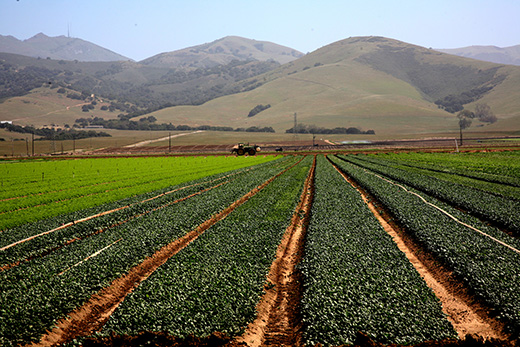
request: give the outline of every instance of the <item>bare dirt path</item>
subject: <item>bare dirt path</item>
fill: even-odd
[[[511,338],[503,332],[505,325],[488,314],[489,310],[474,299],[460,282],[454,278],[450,271],[441,266],[418,245],[396,224],[388,213],[380,206],[374,204],[375,198],[371,196],[337,167],[333,164],[336,169],[361,195],[365,202],[387,232],[423,278],[427,284],[441,301],[444,312],[461,338],[469,334],[479,336],[485,339],[493,339],[507,340]]]
[[[202,130],[199,130],[187,133],[183,133],[165,137],[160,138],[151,140],[147,140],[143,141],[137,143],[124,146],[124,148],[129,148],[138,147],[150,144],[151,143],[164,141],[170,139],[168,138],[172,138],[193,134],[203,132]]]
[[[54,329],[41,337],[40,342],[30,346],[46,346],[62,344],[72,341],[76,337],[90,335],[101,328],[128,294],[138,287],[140,283],[148,278],[152,273],[169,259],[191,243],[206,230],[219,221],[223,219],[239,206],[244,203],[278,177],[297,164],[296,162],[290,167],[283,170],[249,192],[222,211],[212,217],[184,236],[158,250],[155,254],[145,260],[140,264],[134,267],[125,275],[114,280],[111,284],[95,294],[80,307],[67,315],[69,317],[59,321]]]
[[[301,321],[299,313],[299,305],[302,292],[302,278],[300,273],[296,270],[296,266],[301,260],[303,253],[304,239],[308,222],[310,217],[310,210],[314,192],[313,185],[316,160],[315,158],[313,164],[309,171],[299,203],[292,218],[290,226],[286,230],[277,251],[275,261],[272,263],[265,287],[265,293],[257,306],[258,317],[248,326],[244,335],[237,339],[238,343],[243,342],[252,347],[269,345],[278,346],[302,346],[301,335]]]

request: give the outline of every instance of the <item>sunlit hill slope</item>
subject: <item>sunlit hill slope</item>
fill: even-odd
[[[163,109],[153,113],[159,122],[195,125],[224,125],[236,127],[271,126],[278,132],[283,132],[293,126],[295,112],[299,123],[327,128],[342,127],[359,127],[364,130],[371,129],[380,134],[430,134],[452,132],[458,129],[456,117],[436,104],[450,96],[465,100],[464,108],[474,109],[475,103],[484,102],[490,105],[499,120],[493,125],[474,124],[474,128],[484,131],[495,131],[520,129],[520,68],[473,60],[446,54],[394,40],[380,37],[355,37],[333,43],[274,70],[253,78],[247,83],[257,85],[255,89],[218,98],[199,106],[180,106]],[[268,105],[272,106],[250,118],[248,114],[256,105]]]

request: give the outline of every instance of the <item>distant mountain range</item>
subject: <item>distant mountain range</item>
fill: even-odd
[[[12,36],[4,36],[0,35],[0,52],[18,54],[31,57],[45,59],[47,58],[59,60],[59,59],[73,61],[75,60],[88,62],[101,61],[126,61],[131,59],[89,42],[78,38],[73,38],[64,36],[52,37],[47,36],[42,33],[40,33],[26,40],[19,40]]]
[[[293,114],[297,112],[299,123],[329,129],[354,126],[390,134],[447,132],[457,128],[455,113],[464,108],[473,110],[476,103],[485,102],[491,107],[503,129],[520,129],[520,67],[470,59],[382,37],[354,37],[332,43],[306,55],[291,49],[270,43],[229,36],[210,43],[181,50],[157,55],[139,62],[128,61],[88,62],[32,58],[16,54],[0,53],[0,79],[7,82],[0,85],[0,117],[4,120],[17,119],[15,113],[27,114],[25,122],[32,124],[31,115],[39,116],[38,101],[27,101],[45,91],[45,101],[62,100],[66,97],[88,100],[94,93],[97,102],[119,110],[122,114],[102,110],[99,104],[85,110],[84,116],[118,117],[138,119],[142,115],[152,115],[159,123],[185,124],[190,126],[271,127],[280,133],[293,126]],[[49,119],[42,124],[61,123],[68,117],[78,117],[58,106],[48,109]],[[263,110],[251,117],[247,115],[259,106]],[[486,130],[497,126],[486,124]],[[66,121],[74,124],[74,118]]]
[[[260,61],[272,61],[282,64],[290,62],[303,56],[303,53],[288,47],[265,41],[258,41],[236,36],[228,36],[209,43],[194,46],[170,52],[163,52],[143,60],[139,63],[150,66],[173,68],[186,67],[210,67],[229,64],[232,60],[245,61],[249,60]],[[45,58],[87,62],[110,61],[131,61],[131,59],[85,40],[63,36],[51,37],[40,33],[26,40],[20,40],[12,36],[6,36],[0,35],[0,52],[17,54],[37,58]],[[520,45],[502,48],[494,46],[476,46],[448,49],[436,49],[437,51],[458,56],[501,64],[520,65]]]
[[[212,42],[170,52],[161,53],[141,61],[143,65],[167,68],[204,68],[229,64],[232,60],[245,61],[272,61],[281,64],[287,63],[305,55],[297,50],[269,42],[252,40],[236,36],[228,36]],[[0,36],[0,52],[17,54],[36,58],[88,62],[131,61],[131,59],[84,40],[64,36],[52,37],[40,33],[26,40],[19,40],[12,36]]]
[[[254,81],[250,90],[213,99],[201,105],[168,107],[151,113],[159,122],[177,124],[241,126],[247,128],[253,126],[262,127],[269,126],[280,132],[291,129],[294,123],[293,114],[297,114],[298,124],[328,129],[339,127],[359,127],[363,130],[373,130],[378,134],[397,136],[405,134],[419,134],[445,133],[458,130],[456,113],[463,108],[474,111],[476,103],[487,103],[497,116],[498,122],[491,125],[474,121],[473,129],[497,129],[513,131],[520,129],[520,67],[480,61],[448,54],[384,37],[353,37],[332,43],[273,70],[240,82],[242,86]],[[248,117],[249,112],[260,104],[271,106],[252,117]]]
[[[437,49],[437,51],[469,58],[501,64],[520,65],[520,45],[517,45],[503,48],[494,46],[472,46],[460,48],[448,49]]]

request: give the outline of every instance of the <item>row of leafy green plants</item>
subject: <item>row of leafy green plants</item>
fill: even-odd
[[[436,178],[425,174],[388,166],[376,158],[371,158],[349,155],[351,156],[340,156],[345,160],[391,178],[401,183],[409,185],[434,197],[466,210],[472,214],[495,224],[517,235],[520,235],[520,214],[516,212],[520,210],[520,200],[513,199],[456,183]]]
[[[133,335],[143,331],[165,331],[174,336],[184,337],[190,334],[202,337],[208,336],[216,330],[233,336],[242,334],[248,324],[256,318],[255,308],[262,294],[268,272],[276,256],[276,251],[285,230],[289,225],[301,195],[306,178],[314,158],[308,155],[303,161],[275,180],[245,203],[234,210],[230,215],[207,230],[187,247],[171,258],[126,298],[104,327],[102,334],[116,333]]]
[[[448,217],[437,209],[424,203],[421,199],[398,186],[382,179],[366,169],[336,157],[330,157],[338,166],[378,200],[392,214],[399,224],[421,244],[430,253],[454,273],[454,275],[464,282],[474,295],[492,308],[492,313],[507,323],[510,330],[518,339],[520,332],[520,254],[496,241],[502,242],[520,251],[520,241],[493,227],[423,192],[419,193],[429,202],[443,209],[459,220],[476,228],[490,236],[484,235],[461,224]],[[413,191],[411,187],[406,188]]]
[[[421,168],[456,174],[488,181],[512,185],[517,187],[520,186],[520,151],[504,151],[500,152],[457,153],[420,153],[416,152],[406,153],[386,153],[383,157],[388,160],[395,161],[400,164],[405,164]]]
[[[239,162],[244,162],[243,158],[233,157],[155,157],[133,158],[85,158],[80,160],[68,159],[45,159],[14,161],[5,161],[0,164],[0,170],[3,184],[0,188],[0,199],[22,196],[26,194],[33,194],[51,192],[57,190],[70,189],[92,184],[109,183],[115,180],[130,177],[134,178],[150,172],[161,172],[166,176],[171,176],[177,172],[196,171],[197,167],[218,166],[225,162],[232,166]],[[266,160],[261,157],[253,157],[253,164],[257,160]],[[247,161],[245,165],[252,165],[251,161]]]
[[[410,344],[456,337],[456,333],[442,311],[440,302],[384,229],[363,200],[359,192],[343,178],[325,157],[319,156],[316,171],[314,200],[311,211],[312,215],[307,233],[303,260],[299,266],[303,274],[304,286],[301,308],[303,319],[303,334],[306,345],[312,346],[318,343],[325,346],[353,344],[358,331],[363,331],[379,342],[402,344]]]
[[[497,160],[500,158],[504,159],[503,167],[507,167],[507,160],[511,157],[506,155],[495,157],[495,161],[488,158],[475,157],[473,165],[469,160],[461,162],[457,160],[457,154],[446,154],[435,161],[436,160],[428,160],[423,162],[419,162],[413,158],[419,154],[391,154],[382,156],[378,155],[373,157],[380,164],[397,168],[437,178],[441,180],[459,184],[484,191],[492,194],[514,199],[520,200],[520,176],[518,177],[502,174],[495,173],[491,174],[481,170],[489,168],[489,166],[484,166],[487,162],[498,167],[502,164]],[[517,167],[517,175],[520,175],[520,165],[512,165],[512,167]],[[439,160],[444,157],[444,161]]]
[[[275,158],[258,156],[254,158],[218,157],[197,158],[109,158],[36,162],[5,163],[0,166],[5,175],[2,182],[4,191],[0,195],[1,230],[34,221],[59,215],[136,195],[212,175],[272,160]]]
[[[248,192],[294,163],[296,158],[262,164],[244,175],[237,175],[234,181],[190,198],[129,221],[57,249],[49,253],[0,272],[0,345],[7,346],[22,344],[38,340],[45,331],[52,328],[55,323],[84,302],[93,294],[127,272],[163,246],[182,236],[225,208]],[[98,252],[97,256],[84,260]]]
[[[235,170],[211,176],[124,199],[111,203],[103,204],[96,207],[16,227],[0,233],[0,267],[16,263],[41,255],[68,244],[73,240],[83,238],[138,216],[152,212],[156,209],[166,207],[173,202],[191,195],[224,184],[232,184],[241,175],[254,174],[255,169],[262,168],[262,164],[255,167]],[[291,159],[280,160],[279,165],[286,165],[282,163]],[[15,244],[32,237],[33,238],[27,241]],[[87,218],[97,215],[97,217],[89,219]],[[102,214],[109,210],[110,213]]]

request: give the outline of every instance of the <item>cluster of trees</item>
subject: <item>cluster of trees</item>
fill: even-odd
[[[258,81],[243,81],[249,78],[274,69],[280,65],[276,62],[242,61],[235,60],[227,64],[204,68],[187,67],[172,69],[160,67],[149,67],[129,66],[123,67],[122,63],[93,63],[77,62],[72,65],[65,62],[60,63],[53,60],[24,60],[24,67],[14,57],[9,60],[0,62],[0,98],[25,95],[33,89],[46,84],[73,99],[86,100],[92,93],[106,100],[117,100],[122,104],[119,108],[131,118],[137,117],[163,108],[179,105],[199,105],[214,98],[251,89],[262,83]],[[142,79],[134,81],[127,76],[139,74]],[[120,74],[129,75],[118,79]]]
[[[356,127],[351,127],[347,128],[343,127],[338,127],[331,129],[320,127],[313,125],[298,124],[295,130],[295,127],[286,130],[286,133],[312,134],[367,134],[374,135],[376,131],[372,130],[363,131]]]
[[[261,112],[271,107],[271,105],[270,104],[264,105],[260,104],[256,106],[249,112],[248,117],[252,117]]]
[[[25,95],[35,88],[41,87],[43,84],[47,84],[53,80],[54,72],[45,68],[30,66],[23,68],[18,68],[5,62],[0,61],[0,98],[12,97]]]
[[[0,124],[0,128],[3,128],[13,132],[29,134],[40,136],[39,140],[68,140],[89,138],[96,137],[111,137],[111,135],[105,132],[97,132],[93,130],[85,131],[82,130],[80,131],[73,129],[64,129],[42,128],[37,128],[30,126],[22,126],[5,123]]]
[[[463,110],[458,113],[457,117],[459,121],[460,137],[460,145],[464,144],[463,143],[462,130],[466,129],[470,127],[473,119],[477,119],[482,122],[489,123],[491,124],[496,122],[497,118],[492,111],[489,105],[484,103],[480,103],[482,104],[477,104],[474,112],[467,110]]]
[[[461,111],[464,109],[464,105],[472,102],[480,98],[483,94],[487,92],[493,88],[492,86],[483,86],[485,87],[474,88],[469,91],[462,93],[458,95],[449,95],[441,99],[436,100],[434,103],[448,112],[453,113]]]
[[[174,125],[170,123],[165,123],[157,124],[155,116],[144,117],[136,121],[128,119],[124,116],[117,119],[106,120],[101,117],[83,118],[79,118],[75,120],[74,127],[84,128],[90,126],[101,126],[108,129],[131,130],[144,130],[148,131],[152,130],[185,131],[196,130],[219,131],[252,132],[275,132],[272,127],[258,127],[254,126],[246,128],[236,128],[221,126],[211,126],[207,125],[195,126],[196,127],[185,125]]]
[[[278,67],[280,64],[273,61],[267,61],[263,62],[257,61],[245,61],[233,60],[229,63],[224,65],[218,65],[211,67],[191,69],[185,69],[181,68],[175,69],[170,69],[168,73],[164,74],[156,83],[159,84],[176,84],[183,83],[211,76],[215,76],[222,77],[229,80],[236,81],[240,81],[272,70]]]

